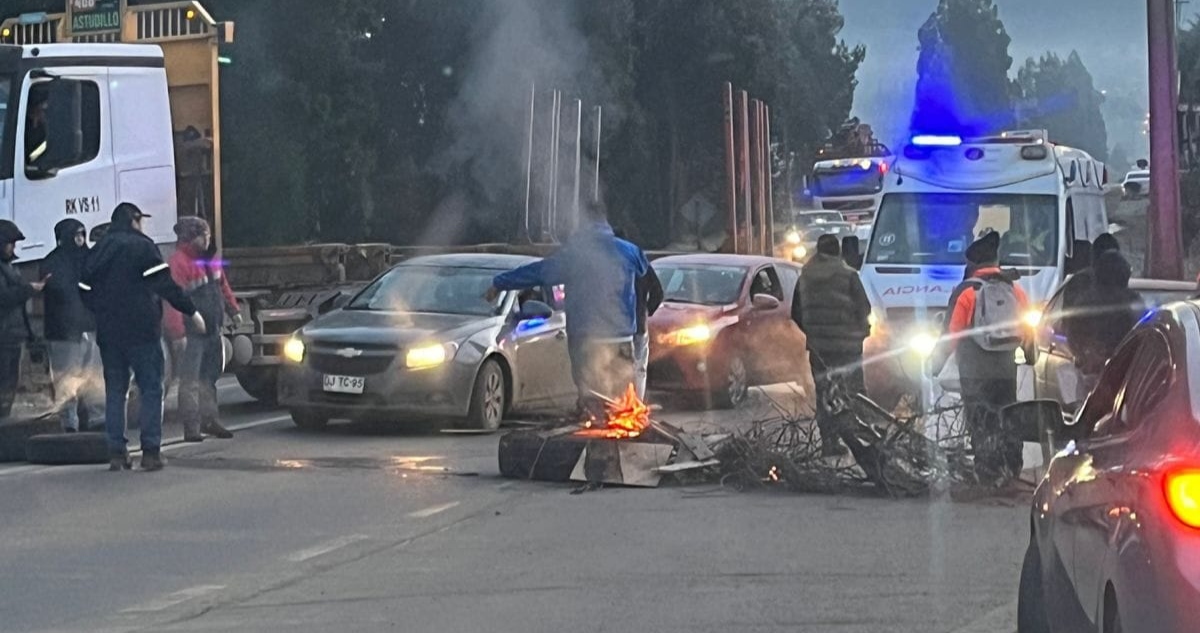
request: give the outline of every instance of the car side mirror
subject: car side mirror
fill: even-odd
[[[522,304],[518,313],[518,320],[525,321],[536,319],[549,319],[553,314],[553,309],[547,304],[541,301],[533,300],[527,300]]]
[[[781,304],[780,300],[771,295],[765,294],[755,294],[752,298],[752,307],[757,310],[773,310],[779,308]]]
[[[1052,400],[1033,400],[1015,403],[1004,407],[1000,413],[1003,425],[1012,431],[1015,436],[1024,442],[1040,443],[1047,445],[1068,439],[1064,435],[1068,430],[1065,424],[1061,404]]]

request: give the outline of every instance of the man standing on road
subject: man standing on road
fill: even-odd
[[[1145,305],[1140,295],[1129,288],[1132,267],[1118,250],[1107,250],[1096,258],[1091,269],[1091,287],[1084,290],[1076,301],[1077,313],[1072,316],[1073,325],[1066,333],[1069,346],[1075,353],[1075,363],[1083,378],[1079,396],[1090,392],[1107,360],[1112,357],[1121,341],[1135,326],[1145,312]]]
[[[142,232],[142,221],[149,216],[133,204],[122,203],[113,211],[110,231],[88,257],[80,287],[84,290],[85,302],[95,313],[106,387],[106,426],[110,455],[110,470],[131,469],[127,450],[125,410],[131,371],[136,380],[140,396],[139,421],[143,470],[162,470],[164,463],[160,454],[162,427],[164,376],[164,357],[161,343],[162,299],[190,318],[197,332],[207,332],[205,321],[192,302],[172,279],[169,270],[154,242]]]
[[[211,236],[207,221],[197,217],[184,217],[173,227],[178,239],[177,247],[169,262],[172,280],[181,287],[203,317],[203,323],[209,326],[205,332],[184,319],[180,312],[168,306],[164,311],[164,326],[168,338],[177,352],[179,377],[178,410],[184,426],[184,439],[188,442],[201,442],[204,434],[224,439],[232,438],[232,434],[218,422],[217,382],[223,370],[223,344],[218,327],[223,320],[226,301],[223,294],[222,277],[213,275],[207,260]]]
[[[825,234],[817,240],[817,253],[804,265],[793,297],[792,318],[806,336],[810,364],[816,387],[816,415],[821,437],[823,456],[838,456],[846,451],[837,438],[827,406],[829,379],[835,375],[844,376],[845,385],[855,393],[863,392],[863,342],[869,334],[870,303],[857,272],[843,261],[837,236]]]
[[[54,228],[57,246],[41,263],[41,275],[48,280],[44,292],[44,336],[48,343],[50,368],[56,391],[56,404],[61,406],[61,420],[64,433],[80,431],[79,402],[83,401],[88,413],[88,426],[97,426],[104,421],[104,394],[100,385],[102,370],[95,338],[95,322],[93,316],[84,306],[79,286],[88,253],[85,225],[74,219],[67,219],[59,222]]]
[[[638,397],[644,399],[646,390],[649,354],[649,340],[647,330],[648,317],[653,315],[662,304],[664,296],[663,287],[652,265],[647,265],[646,273],[637,279],[636,286],[637,298],[637,329],[634,338],[635,384]],[[614,234],[620,239],[628,241],[623,231],[617,230]]]
[[[992,231],[970,245],[965,256],[975,270],[972,276],[955,289],[947,342],[939,346],[931,363],[933,375],[938,375],[952,353],[956,354],[966,421],[974,452],[976,474],[981,483],[1003,483],[1020,474],[1022,463],[1022,446],[1020,440],[1001,429],[999,411],[1017,400],[1016,349],[1023,349],[1027,364],[1034,364],[1036,352],[1031,331],[1022,318],[1028,307],[1028,298],[1012,277],[999,268],[1000,234]]]
[[[581,417],[601,419],[604,415],[603,398],[616,398],[635,379],[633,339],[637,331],[637,280],[647,274],[649,265],[643,253],[636,246],[615,236],[602,207],[596,202],[587,206],[580,226],[563,247],[549,257],[496,276],[488,293],[489,300],[494,300],[502,290],[521,290],[540,286],[545,289],[561,284],[565,285],[568,346],[573,378],[579,392]]]
[[[20,365],[25,345],[32,337],[26,305],[29,299],[43,290],[46,280],[33,283],[26,282],[11,264],[16,259],[15,248],[16,243],[25,239],[18,227],[8,220],[0,220],[0,418],[8,417],[11,413],[20,379]]]

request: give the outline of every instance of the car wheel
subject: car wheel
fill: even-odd
[[[323,429],[328,423],[329,418],[310,411],[292,409],[289,412],[295,425],[299,428],[308,431],[315,431]]]
[[[464,424],[468,428],[489,431],[498,430],[505,413],[507,389],[504,373],[499,364],[495,360],[489,359],[484,361],[477,375],[472,391],[468,414]]]
[[[1031,540],[1024,558],[1019,584],[1017,623],[1018,627],[1018,633],[1050,633],[1050,628],[1046,608],[1045,589],[1042,577],[1040,556],[1036,544]]]
[[[725,375],[720,386],[712,391],[711,400],[714,406],[721,409],[734,409],[744,403],[748,395],[749,387],[749,377],[747,368],[743,359],[737,355],[732,355],[728,361]]]
[[[246,393],[256,400],[264,404],[273,405],[277,403],[278,372],[276,368],[259,369],[248,369],[236,372],[235,376],[239,384]]]
[[[107,437],[104,433],[57,433],[35,436],[29,439],[26,444],[27,461],[34,464],[55,465],[94,464],[103,464],[109,460]]]

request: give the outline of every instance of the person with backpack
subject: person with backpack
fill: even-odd
[[[999,413],[1004,406],[1017,402],[1016,349],[1023,349],[1027,365],[1034,362],[1033,334],[1022,318],[1029,304],[1026,294],[1016,283],[1012,275],[1000,270],[998,253],[1000,238],[998,233],[990,232],[970,245],[965,256],[975,272],[955,289],[956,300],[952,308],[946,339],[936,352],[931,367],[935,376],[940,374],[951,353],[956,355],[967,427],[975,457],[976,475],[982,483],[1001,483],[1019,475],[1022,467],[1022,445],[1020,440],[1001,427]]]

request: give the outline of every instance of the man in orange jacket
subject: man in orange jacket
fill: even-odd
[[[1017,274],[1001,270],[998,257],[999,233],[991,232],[970,245],[966,252],[967,264],[975,271],[955,289],[946,341],[940,345],[932,365],[935,375],[939,374],[951,353],[956,355],[966,422],[975,456],[976,473],[981,482],[990,483],[1004,482],[1020,474],[1022,466],[1022,441],[1000,427],[999,410],[1017,400],[1017,376],[1016,349],[1022,349],[1028,364],[1034,363],[1033,331],[1021,319],[1030,306],[1026,294],[1015,282]]]

